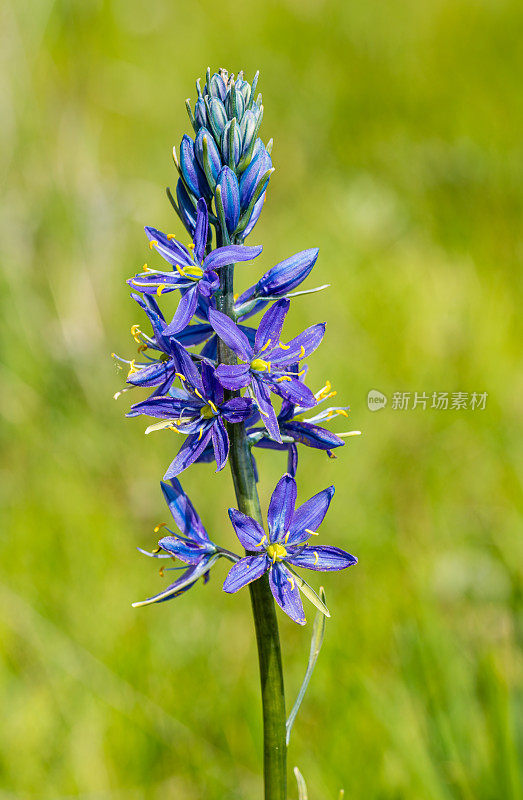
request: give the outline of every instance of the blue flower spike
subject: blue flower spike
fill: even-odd
[[[333,485],[315,495],[297,509],[295,507],[297,492],[295,479],[286,473],[278,483],[272,495],[268,511],[268,535],[257,521],[235,509],[229,509],[229,515],[237,536],[248,554],[233,565],[228,574],[223,587],[226,592],[233,593],[269,572],[269,582],[273,596],[284,612],[297,623],[302,625],[306,623],[300,594],[300,577],[294,572],[293,567],[303,567],[318,571],[339,571],[357,563],[357,559],[343,550],[330,546],[312,546],[306,543],[317,531],[327,513],[334,491]]]

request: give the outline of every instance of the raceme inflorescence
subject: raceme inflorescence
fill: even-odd
[[[292,338],[284,336],[285,319],[293,299],[327,287],[295,291],[313,270],[319,251],[313,247],[287,257],[257,279],[250,276],[263,247],[248,243],[262,211],[272,173],[272,140],[266,145],[258,135],[264,112],[260,94],[256,96],[258,73],[251,83],[222,69],[211,75],[209,69],[203,89],[198,80],[196,106],[186,105],[195,136],[184,135],[178,150],[173,152],[178,178],[174,195],[168,188],[167,195],[189,238],[186,245],[176,235],[146,226],[150,260],[128,280],[131,296],[148,318],[148,331],[135,324],[130,331],[139,348],[135,359],[114,358],[128,368],[126,390],[146,388],[151,395],[133,404],[127,415],[153,418],[145,433],[161,430],[184,437],[172,462],[166,465],[161,487],[173,520],[172,527],[162,526],[162,536],[153,552],[140,551],[156,559],[178,559],[180,574],[169,586],[136,606],[147,605],[175,598],[209,576],[216,563],[224,559],[232,563],[222,588],[232,594],[249,584],[259,647],[264,717],[265,798],[285,798],[285,756],[281,729],[285,724],[279,641],[273,599],[294,622],[305,624],[302,593],[328,616],[327,606],[302,576],[299,570],[341,571],[358,560],[341,548],[314,543],[334,494],[334,486],[326,487],[297,507],[298,450],[302,446],[324,451],[330,457],[355,431],[334,433],[322,424],[349,415],[347,406],[323,406],[335,394],[329,382],[315,392],[307,385],[307,360],[324,339],[325,323],[316,323]],[[229,461],[238,505],[227,512],[244,554],[239,554],[216,544],[217,530],[208,534],[178,478],[192,463],[214,464],[219,472]],[[270,449],[286,452],[286,471],[272,492],[265,528],[257,494],[259,450]],[[235,264],[251,287],[239,295],[234,289]],[[273,696],[264,691],[268,682],[273,688]]]

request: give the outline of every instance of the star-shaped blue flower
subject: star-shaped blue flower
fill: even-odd
[[[323,571],[337,571],[358,563],[357,559],[343,550],[330,546],[311,546],[307,544],[311,536],[315,535],[326,514],[334,492],[333,486],[320,492],[295,510],[295,504],[297,495],[296,482],[291,475],[285,474],[278,483],[272,495],[268,511],[268,535],[257,521],[235,509],[229,509],[229,515],[239,540],[249,554],[233,565],[228,574],[223,586],[226,592],[233,593],[268,572],[271,591],[276,601],[289,617],[301,625],[306,623],[296,574],[292,571],[294,566]]]
[[[181,290],[182,296],[175,314],[171,322],[164,331],[164,335],[174,335],[186,328],[195,313],[200,297],[206,300],[212,297],[219,287],[220,282],[217,270],[224,266],[256,258],[263,251],[261,246],[230,245],[216,248],[206,256],[205,252],[208,234],[208,212],[205,200],[199,199],[197,206],[197,216],[192,251],[171,237],[152,227],[145,227],[146,234],[150,241],[150,247],[155,249],[174,269],[170,272],[148,269],[127,281],[130,286],[144,294],[159,296],[177,289]]]

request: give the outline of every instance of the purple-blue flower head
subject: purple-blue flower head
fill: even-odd
[[[180,288],[182,295],[177,310],[171,322],[164,331],[164,335],[174,335],[186,328],[195,313],[200,297],[207,299],[212,297],[219,287],[219,278],[217,270],[226,265],[254,259],[262,252],[262,246],[251,247],[240,245],[232,245],[216,248],[206,256],[205,251],[208,233],[208,214],[206,202],[200,198],[197,208],[197,217],[192,250],[177,242],[172,235],[167,235],[154,228],[146,227],[145,230],[151,246],[172,266],[172,272],[165,272],[149,268],[127,281],[130,286],[144,294],[158,296]]]
[[[205,579],[213,564],[219,557],[218,548],[210,539],[192,503],[183,490],[179,481],[175,479],[168,484],[162,482],[161,487],[166,501],[178,531],[174,531],[163,525],[157,526],[156,531],[163,527],[171,534],[160,539],[158,543],[159,551],[148,553],[142,550],[145,554],[158,558],[177,558],[189,566],[180,578],[160,593],[144,601],[133,603],[135,607],[168,600],[178,596],[192,586],[202,575]]]
[[[257,521],[235,509],[229,509],[229,515],[238,538],[248,554],[233,565],[228,574],[223,587],[226,592],[233,593],[269,572],[269,582],[272,593],[276,601],[289,617],[299,624],[306,624],[299,588],[299,579],[292,567],[302,567],[319,571],[335,571],[344,569],[357,563],[357,559],[345,551],[333,546],[316,546],[307,544],[311,536],[315,535],[327,512],[334,492],[334,486],[324,489],[295,510],[297,492],[295,479],[286,473],[278,483],[272,495],[268,511],[268,535]]]
[[[229,450],[229,442],[225,422],[234,423],[241,422],[249,418],[253,412],[253,404],[250,398],[234,397],[224,402],[223,388],[215,378],[211,367],[204,362],[198,386],[191,387],[187,380],[184,384],[184,389],[171,388],[169,394],[161,397],[155,396],[132,406],[127,416],[132,417],[140,415],[151,416],[163,421],[149,426],[146,432],[167,428],[183,434],[187,437],[165,475],[165,479],[176,477],[198,459],[208,444],[212,444],[218,472],[224,467],[227,461]]]
[[[288,300],[281,299],[265,312],[261,320],[252,346],[246,336],[229,317],[213,309],[209,310],[209,321],[220,338],[232,349],[241,362],[236,365],[219,364],[215,375],[224,387],[233,390],[249,387],[258,407],[264,424],[273,439],[282,442],[277,419],[270,398],[272,392],[295,404],[310,408],[316,404],[316,397],[299,378],[299,370],[293,369],[300,360],[310,355],[320,343],[325,331],[325,324],[313,325],[284,345],[280,340],[282,328],[290,304]]]

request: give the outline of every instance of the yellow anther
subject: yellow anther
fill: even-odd
[[[162,293],[163,289],[167,288],[165,284],[159,284],[156,291],[157,296],[160,296]]]
[[[150,240],[149,244],[151,251],[155,245],[158,245],[158,241],[156,240]]]
[[[179,378],[181,381],[185,382],[186,380],[185,376],[183,374],[175,372],[175,376]]]
[[[289,574],[288,576],[287,574],[287,580],[290,582],[291,586],[291,590],[294,591],[294,588],[295,584],[293,576]]]
[[[195,244],[194,243],[190,243],[188,246],[189,249],[193,250],[195,248]]]
[[[266,343],[261,349],[260,352],[262,352],[267,349],[270,345],[271,344],[271,340],[269,337],[269,339]]]
[[[140,336],[141,332],[140,328],[138,324],[133,324],[130,329],[132,337],[133,337],[136,343],[140,344],[141,342]]]
[[[314,561],[314,565],[316,565],[318,562],[319,557],[317,551],[314,551],[314,555],[315,559]]]
[[[138,369],[135,364],[135,360],[134,359],[130,361],[130,366],[127,377],[129,378],[131,375],[139,371],[139,367]]]
[[[297,373],[298,378],[299,377],[303,375],[306,374],[306,369],[304,369],[300,371]]]
[[[176,236],[173,234],[167,234],[167,238],[168,240],[175,239],[176,239]]]
[[[145,344],[143,344],[138,347],[138,353],[140,353],[145,352],[148,348],[149,347]]]
[[[290,349],[290,345],[286,345],[280,342],[279,345],[279,347],[285,350],[286,350]]]
[[[348,418],[349,416],[349,415],[345,409],[343,409],[339,408],[341,409],[335,409],[335,413],[337,414]]]
[[[155,526],[153,531],[154,533],[158,533],[160,529],[166,526],[166,523],[160,523]],[[155,552],[159,552],[161,548],[157,548],[159,549]]]
[[[277,381],[275,382],[291,381],[292,379],[291,377],[287,376],[281,376],[281,377],[274,379]]]
[[[270,364],[271,363],[259,358],[255,358],[250,364],[250,368],[256,371],[264,372],[265,371],[270,371]]]
[[[305,532],[309,534],[310,535],[318,535],[320,534],[316,531],[311,530],[309,529],[305,529]]]
[[[299,358],[304,358],[305,356],[305,350],[303,345],[302,344],[300,351]]]
[[[156,554],[160,553],[162,548],[158,546],[152,550],[152,553],[156,555]]]
[[[183,271],[186,277],[194,280],[198,280],[202,278],[204,274],[203,268],[195,265],[193,266],[190,265],[185,267]]]
[[[199,434],[198,437],[198,441],[200,441],[202,437],[203,433],[203,428],[200,428]]]
[[[218,413],[218,409],[216,405],[210,400],[208,400],[208,403],[209,405],[212,409],[214,413]]]
[[[239,298],[239,294],[237,293],[236,292],[233,296],[233,301],[236,302]]]
[[[164,573],[164,567],[162,567],[164,566],[160,567],[159,572],[160,577],[162,577],[163,579]]]
[[[278,543],[274,543],[269,545],[266,549],[267,554],[272,560],[274,564],[278,561],[282,561],[287,555],[287,550],[282,544]]]
[[[201,399],[205,399],[203,397],[197,388],[195,388],[194,391],[195,395]]]
[[[284,544],[286,544],[288,543],[288,539],[289,539],[290,532],[287,532],[284,539]]]
[[[257,546],[262,546],[267,539],[267,537],[265,534],[260,541]]]

